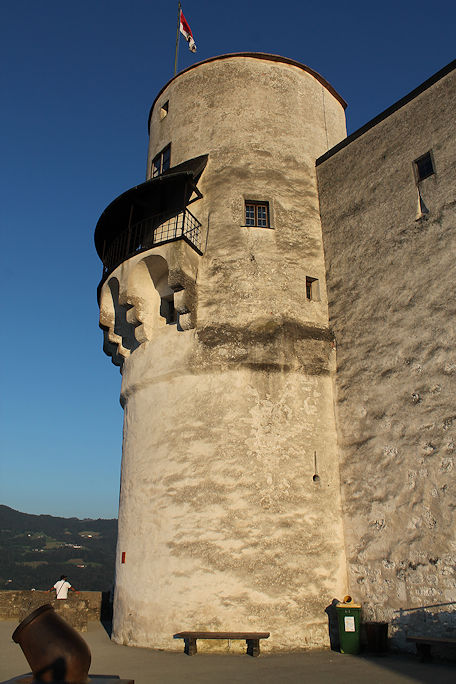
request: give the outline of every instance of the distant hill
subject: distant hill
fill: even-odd
[[[90,519],[64,518],[47,515],[34,515],[20,512],[0,504],[0,589],[49,589],[62,574],[67,574],[71,583],[76,589],[107,591],[113,583],[117,534],[117,519]]]

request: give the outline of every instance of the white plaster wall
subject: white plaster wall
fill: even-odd
[[[201,222],[206,233],[206,250],[198,273],[198,318],[200,327],[221,319],[226,323],[243,325],[246,317],[254,314],[280,316],[298,316],[319,325],[327,326],[327,301],[324,280],[325,275],[315,169],[315,159],[346,136],[344,109],[340,102],[314,77],[299,67],[279,62],[236,56],[202,64],[171,81],[159,97],[152,112],[148,169],[154,156],[170,142],[172,166],[202,154],[209,154],[208,166],[198,184],[205,198],[191,205],[190,209]],[[273,231],[244,228],[244,199],[269,201]],[[322,305],[316,306],[306,300],[303,279],[307,275],[320,279]],[[160,120],[160,107],[167,100],[169,104],[168,116]]]
[[[328,645],[326,606],[346,590],[344,549],[340,507],[338,461],[333,402],[334,351],[328,321],[321,234],[314,159],[346,135],[343,106],[312,75],[290,64],[244,57],[233,57],[202,64],[174,79],[161,95],[152,113],[150,159],[170,141],[172,165],[208,153],[209,161],[198,185],[205,196],[190,208],[202,223],[206,239],[205,253],[189,269],[177,243],[165,246],[170,272],[181,269],[186,275],[193,329],[181,332],[174,326],[156,326],[152,313],[145,316],[155,332],[123,358],[122,399],[125,415],[116,589],[113,639],[123,644],[182,649],[171,634],[186,629],[271,631],[265,649],[292,649]],[[244,227],[244,199],[269,200],[273,230]],[[125,301],[144,313],[153,301],[139,304],[138,282],[128,278],[126,263],[111,276],[119,278]],[[320,301],[308,301],[305,294],[305,275],[320,279]],[[168,99],[170,113],[160,121],[159,108]],[[133,258],[135,262],[155,253],[165,255],[163,247]],[[144,320],[134,331],[148,329]],[[136,315],[132,309],[127,314],[133,323]],[[315,451],[319,481],[315,481]]]
[[[346,587],[339,502],[339,484],[333,438],[333,413],[327,398],[331,393],[330,378],[298,373],[260,372],[237,365],[223,371],[215,364],[199,373],[189,360],[195,354],[196,336],[192,330],[179,336],[170,326],[154,343],[140,347],[124,369],[123,386],[129,394],[125,407],[125,429],[118,553],[126,552],[126,563],[117,566],[115,639],[119,642],[165,648],[182,647],[171,640],[172,634],[183,629],[230,630],[271,630],[271,647],[287,649],[326,644],[325,606]],[[315,450],[320,481],[313,482]]]

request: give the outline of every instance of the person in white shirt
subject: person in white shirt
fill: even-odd
[[[61,575],[60,579],[53,585],[54,586],[47,591],[51,591],[54,589],[56,592],[56,599],[62,600],[67,599],[68,595],[68,590],[74,591],[78,593],[71,585],[68,581],[67,576]]]

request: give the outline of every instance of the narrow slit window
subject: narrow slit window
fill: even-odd
[[[246,200],[245,203],[245,225],[251,227],[257,227],[268,228],[270,227],[269,212],[269,202],[261,202]]]
[[[166,101],[162,106],[160,110],[160,120],[164,119],[167,116],[169,108],[169,101]]]
[[[432,156],[430,151],[414,161],[414,166],[416,181],[419,182],[435,174],[435,170]]]
[[[152,161],[152,178],[156,177],[160,175],[165,171],[170,168],[170,164],[171,144],[168,144],[162,151],[156,155]]]
[[[306,275],[306,297],[308,300],[319,301],[320,297],[319,288],[319,283],[318,279]]]
[[[167,324],[172,324],[177,322],[177,313],[174,307],[174,299],[173,295],[170,296],[162,297],[160,307],[160,315],[165,319]]]

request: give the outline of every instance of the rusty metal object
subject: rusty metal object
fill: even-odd
[[[51,604],[45,604],[33,611],[21,622],[12,635],[12,639],[19,644],[30,666],[36,680],[43,682],[64,682],[68,684],[86,684],[88,680],[88,673],[91,661],[91,653],[87,644],[73,627],[68,624],[61,616],[57,614]]]

